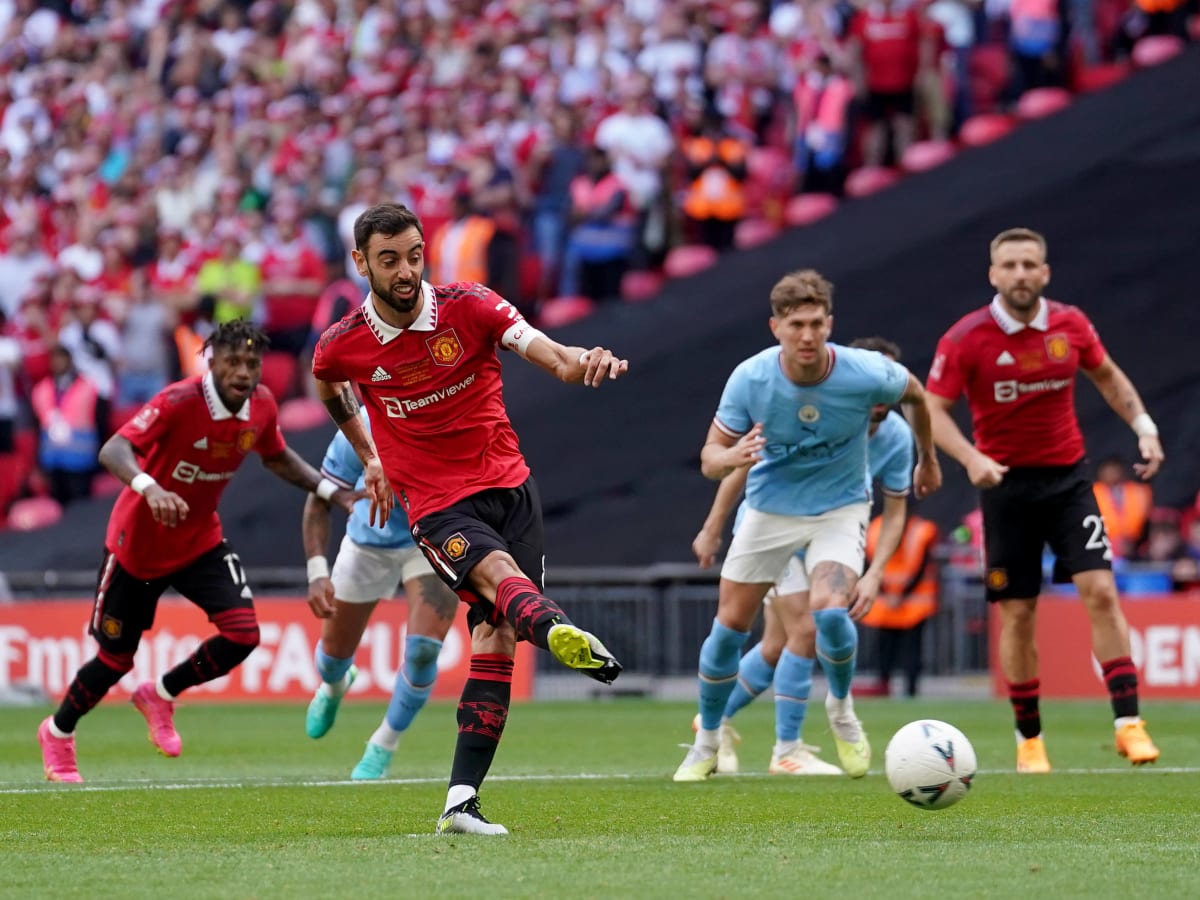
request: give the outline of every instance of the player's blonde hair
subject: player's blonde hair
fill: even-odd
[[[821,306],[827,315],[832,312],[833,285],[814,269],[804,269],[791,272],[781,278],[772,289],[770,296],[772,315],[777,318],[782,318],[800,306],[809,305]]]
[[[1044,261],[1048,253],[1048,245],[1044,236],[1038,232],[1024,227],[1015,227],[1004,230],[994,237],[990,244],[990,257],[994,260],[998,249],[1003,243],[1018,242],[1032,242],[1039,245]]]

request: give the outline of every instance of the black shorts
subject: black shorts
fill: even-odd
[[[517,487],[488,489],[469,496],[445,509],[420,518],[410,529],[415,541],[439,577],[471,605],[467,621],[471,627],[484,621],[496,624],[501,619],[492,603],[479,595],[466,584],[470,571],[491,552],[499,550],[511,555],[519,569],[542,591],[544,579],[544,532],[540,497],[533,476]]]
[[[885,120],[892,115],[913,115],[915,110],[915,95],[913,89],[905,91],[892,92],[868,91],[865,106],[866,117],[871,121],[878,121]]]
[[[980,493],[983,522],[987,596],[989,601],[1017,598],[1037,598],[1042,585],[1042,559],[1044,547],[1048,544],[1055,557],[1053,581],[1065,583],[1078,573],[1111,568],[1111,547],[1085,465],[1081,462],[1072,466],[1012,468],[999,486]]]
[[[210,619],[217,613],[234,609],[253,608],[253,599],[239,558],[226,541],[222,542],[177,572],[147,582],[129,573],[110,552],[106,554],[99,573],[96,595],[89,631],[104,651],[111,653],[134,653],[142,636],[153,624],[159,598],[169,586],[202,609]]]

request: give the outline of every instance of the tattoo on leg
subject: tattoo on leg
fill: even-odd
[[[839,563],[829,562],[817,564],[812,575],[813,595],[819,592],[829,596],[838,596],[849,597],[853,587],[853,580],[848,569]]]
[[[340,394],[335,397],[325,400],[325,406],[336,424],[340,425],[356,416],[360,407],[351,388],[347,385]]]
[[[456,594],[452,591],[436,575],[423,575],[418,578],[420,589],[421,600],[433,609],[438,616],[443,619],[453,619],[456,613],[459,600]]]

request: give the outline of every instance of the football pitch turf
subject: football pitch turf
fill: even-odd
[[[689,704],[622,699],[605,702],[541,702],[514,706],[493,771],[481,794],[484,813],[513,832],[508,838],[435,836],[454,739],[454,706],[432,703],[405,736],[386,782],[350,783],[349,774],[383,711],[380,705],[347,702],[333,731],[317,742],[304,736],[304,706],[181,705],[176,715],[185,750],[177,760],[160,757],[147,742],[144,722],[130,704],[108,700],[81,723],[77,738],[83,786],[45,783],[34,731],[47,709],[0,709],[0,897],[306,898],[311,897],[543,897],[548,898],[707,897],[1052,897],[1177,898],[1200,896],[1200,732],[1196,705],[1149,703],[1144,712],[1163,755],[1159,764],[1135,770],[1113,752],[1110,715],[1105,703],[1042,703],[1053,775],[1017,776],[1013,771],[1014,743],[1008,706],[997,701],[861,700],[856,704],[875,748],[872,771],[865,779],[766,776],[773,731],[771,703],[757,703],[740,716],[742,774],[695,784],[672,784],[695,707]],[[966,732],[977,752],[980,770],[968,798],[946,811],[919,811],[892,794],[881,772],[886,739],[904,722],[924,717],[944,719]],[[822,707],[812,705],[804,737],[836,760]]]

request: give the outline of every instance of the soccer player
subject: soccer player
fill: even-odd
[[[1041,773],[1051,771],[1041,731],[1035,622],[1037,597],[1042,584],[1042,549],[1048,544],[1056,557],[1054,580],[1073,580],[1090,620],[1093,651],[1101,666],[1115,718],[1115,749],[1136,765],[1152,762],[1160,756],[1139,715],[1136,669],[1131,659],[1129,637],[1111,569],[1111,549],[1084,462],[1085,450],[1074,407],[1074,383],[1080,369],[1095,383],[1102,396],[1135,433],[1143,462],[1134,466],[1139,476],[1148,480],[1160,469],[1164,456],[1157,429],[1130,380],[1107,353],[1088,317],[1079,309],[1041,296],[1050,278],[1045,237],[1033,230],[1013,227],[992,240],[989,280],[997,292],[990,304],[963,317],[940,339],[927,383],[936,443],[963,466],[971,483],[981,491],[987,597],[1000,608],[999,656],[1015,715],[1018,772]],[[967,394],[975,444],[966,438],[949,414],[960,395]]]
[[[741,738],[730,723],[738,711],[756,699],[772,682],[783,651],[792,656],[786,669],[800,677],[793,685],[776,684],[776,742],[767,773],[791,775],[838,775],[842,770],[814,756],[816,749],[800,741],[816,653],[816,628],[808,608],[809,584],[802,551],[789,559],[786,572],[763,601],[764,629],[762,639],[741,658],[736,685],[728,700],[720,725],[716,772],[737,773],[739,765],[736,747]],[[876,554],[859,582],[859,593],[863,600],[861,614],[865,616],[879,591],[882,575],[903,534],[913,470],[912,431],[905,420],[884,403],[871,409],[868,430],[867,454],[871,480],[879,479],[884,495],[881,527]],[[710,513],[692,545],[702,569],[712,565],[721,543],[721,534],[734,502],[744,489],[748,468],[738,468],[721,481]],[[801,609],[794,640],[789,643],[779,618],[771,611],[771,595],[785,595],[785,602]],[[850,343],[851,348],[879,351],[894,362],[900,362],[900,347],[882,338],[862,338]],[[745,503],[738,510],[737,522],[744,515]]]
[[[322,635],[315,652],[315,666],[322,681],[308,707],[305,726],[309,738],[321,738],[333,727],[339,703],[357,675],[352,659],[378,600],[392,596],[402,583],[409,608],[402,667],[396,674],[392,696],[382,723],[368,741],[364,755],[351,772],[352,780],[384,779],[401,736],[426,703],[436,679],[438,655],[457,610],[458,598],[437,576],[413,540],[404,515],[394,512],[385,525],[376,528],[368,524],[369,502],[364,498],[355,503],[331,573],[325,554],[330,531],[330,504],[314,494],[307,497],[302,520],[302,535],[307,558],[309,607],[322,622]],[[343,434],[338,432],[331,441],[322,460],[321,475],[343,488],[361,492],[364,486],[363,465]]]
[[[832,285],[812,269],[787,274],[772,288],[770,328],[779,344],[742,361],[729,378],[700,456],[703,475],[715,480],[747,466],[746,510],[723,565],[717,614],[699,659],[699,709],[701,721],[694,743],[673,777],[677,781],[704,781],[715,771],[721,718],[737,678],[741,650],[762,600],[796,551],[803,550],[810,587],[809,602],[817,629],[816,648],[830,685],[826,706],[841,766],[851,778],[867,774],[871,749],[848,696],[856,661],[857,633],[851,616],[861,616],[868,606],[867,585],[860,585],[870,493],[867,459],[867,430],[872,408],[901,401],[917,439],[917,461],[913,481],[918,498],[939,488],[941,475],[932,441],[928,412],[921,384],[902,366],[877,353],[828,343],[832,328]],[[790,642],[798,642],[803,611],[794,594],[777,597],[772,605]],[[801,685],[804,679],[799,654],[784,652],[776,673],[776,686]]]
[[[420,220],[403,205],[383,204],[366,209],[355,222],[355,265],[372,288],[364,304],[323,333],[314,356],[313,371],[318,394],[363,463],[371,524],[386,523],[397,495],[407,512],[414,538],[439,576],[469,605],[468,620],[473,639],[494,638],[503,650],[473,654],[458,710],[459,729],[445,808],[437,826],[438,833],[506,834],[508,830],[480,813],[478,790],[492,762],[508,714],[515,642],[521,638],[549,651],[563,664],[609,684],[622,668],[597,638],[572,624],[555,602],[543,595],[543,528],[539,495],[503,405],[498,349],[501,345],[563,381],[596,387],[627,372],[628,363],[605,348],[564,347],[531,326],[510,303],[479,283],[434,286],[423,280],[425,243]],[[358,384],[370,412],[373,430],[367,433],[351,385]]]
[[[48,780],[80,783],[74,739],[76,725],[132,667],[142,634],[152,626],[159,597],[170,586],[201,608],[218,630],[177,667],[136,688],[131,701],[147,720],[151,742],[167,757],[179,756],[182,743],[173,723],[174,701],[184,690],[228,674],[258,646],[259,633],[252,596],[238,555],[224,538],[216,507],[227,485],[251,450],[259,454],[265,466],[280,478],[350,509],[356,496],[325,479],[286,445],[278,427],[276,399],[259,381],[267,339],[260,329],[242,320],[221,324],[204,343],[211,351],[210,372],[166,386],[101,447],[99,463],[128,486],[117,497],[109,522],[89,631],[98,643],[98,655],[79,669],[57,711],[39,725],[38,736]]]

